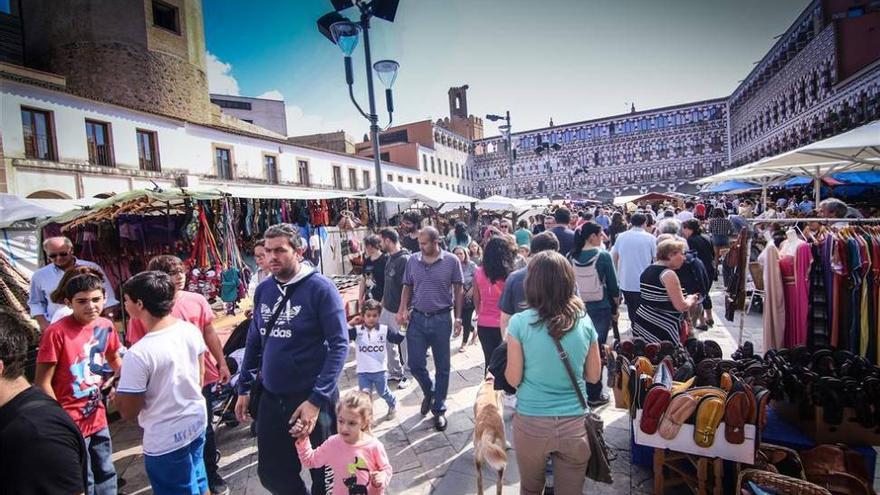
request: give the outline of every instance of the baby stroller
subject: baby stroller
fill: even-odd
[[[215,390],[215,400],[211,409],[213,414],[211,419],[214,423],[215,430],[221,424],[231,427],[237,427],[239,423],[235,415],[235,404],[237,400],[237,386],[244,354],[246,338],[251,319],[249,318],[240,323],[233,331],[223,348],[223,353],[231,375],[230,381],[226,385],[217,384]]]

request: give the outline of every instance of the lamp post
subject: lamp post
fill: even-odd
[[[382,60],[372,63],[372,59],[369,35],[370,21],[373,16],[393,22],[399,0],[332,0],[334,11],[323,16],[317,22],[319,31],[338,46],[344,54],[345,75],[351,101],[362,116],[370,122],[370,133],[374,162],[374,171],[376,179],[376,196],[383,196],[381,163],[379,147],[379,130],[374,91],[373,70],[377,73],[378,77],[385,87],[386,105],[389,117],[389,127],[392,121],[393,109],[392,87],[396,79],[399,65],[395,60]],[[363,34],[369,113],[364,112],[354,96],[353,89],[354,79],[351,56],[357,45],[360,33]],[[360,13],[359,22],[354,22],[341,15],[338,11],[347,9],[356,6]],[[377,206],[377,218],[381,222],[383,209]]]
[[[558,143],[543,142],[540,133],[537,137],[538,144],[534,150],[537,156],[541,157],[542,155],[546,154],[547,160],[547,173],[553,172],[550,168],[553,155],[560,151],[562,149],[562,145]]]
[[[503,120],[507,123],[499,125],[499,131],[506,140],[507,144],[508,171],[509,173],[509,191],[508,195],[512,197],[514,189],[514,172],[513,168],[515,157],[515,153],[512,148],[512,134],[510,112],[506,111],[505,116],[490,114],[486,115],[487,119],[493,122]]]

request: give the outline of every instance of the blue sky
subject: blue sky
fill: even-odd
[[[373,59],[393,58],[402,64],[395,88],[396,124],[448,115],[447,88],[468,83],[468,110],[477,116],[511,110],[514,131],[545,126],[551,116],[556,124],[625,113],[633,101],[639,110],[728,95],[806,6],[808,0],[401,0],[394,24],[375,19],[371,33]],[[368,126],[348,100],[341,51],[317,32],[315,20],[332,9],[329,0],[203,0],[211,91],[285,99],[290,135],[344,129],[360,141]],[[366,92],[362,46],[355,53],[355,93],[366,107]],[[487,122],[486,135],[496,134],[495,125]],[[377,105],[384,112],[384,96],[379,92]]]

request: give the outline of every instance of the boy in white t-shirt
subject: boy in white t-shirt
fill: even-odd
[[[203,457],[207,416],[201,385],[206,347],[200,331],[191,324],[171,316],[176,287],[168,275],[162,272],[154,271],[137,274],[124,284],[125,308],[131,317],[139,319],[147,330],[146,334],[128,350],[122,364],[121,376],[114,403],[125,419],[137,418],[144,431],[143,446],[146,471],[154,493],[158,495],[201,495],[209,492]]]
[[[362,324],[349,328],[349,338],[355,342],[356,350],[356,360],[359,389],[371,394],[373,387],[379,395],[386,401],[389,409],[385,419],[393,419],[396,415],[396,399],[388,388],[387,381],[387,345],[392,344],[400,344],[405,338],[394,329],[378,323],[382,305],[374,299],[369,299],[364,302],[362,309]]]

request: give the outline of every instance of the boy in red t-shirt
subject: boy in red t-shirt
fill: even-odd
[[[55,398],[82,432],[88,451],[88,493],[99,495],[117,495],[117,478],[112,459],[112,446],[105,408],[102,399],[101,384],[108,365],[115,373],[121,368],[121,361],[117,353],[120,343],[112,322],[101,316],[105,302],[103,279],[91,274],[83,274],[71,278],[64,287],[65,302],[74,312],[46,328],[41,338],[37,360],[35,384],[51,397]]]

